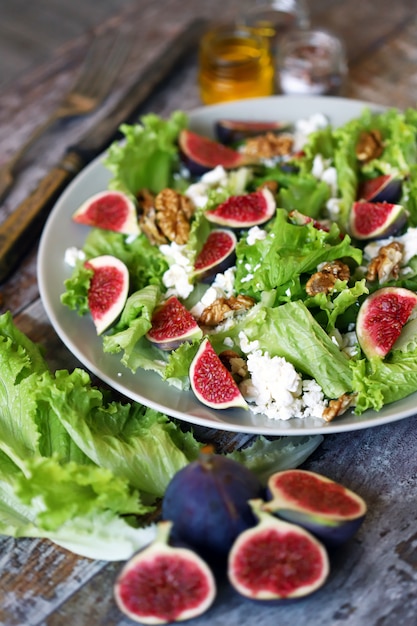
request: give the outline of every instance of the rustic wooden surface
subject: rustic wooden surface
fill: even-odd
[[[414,416],[396,423],[345,434],[329,435],[305,466],[329,476],[358,491],[369,503],[369,514],[358,534],[347,546],[332,555],[332,572],[328,584],[314,596],[290,606],[264,607],[241,600],[225,584],[212,611],[192,622],[195,626],[238,625],[286,626],[304,624],[311,626],[384,626],[416,624],[417,609],[417,534],[416,530],[417,434]],[[130,23],[138,32],[137,44],[115,90],[123,90],[134,78],[136,72],[157,54],[163,44],[195,15],[233,15],[239,0],[158,0],[117,1],[94,4],[76,0],[69,3],[54,1],[1,0],[0,47],[2,59],[9,48],[15,56],[16,76],[10,74],[13,64],[9,56],[0,80],[5,86],[0,94],[0,162],[6,159],[57,103],[77,71],[89,41],[89,29],[108,17],[116,8],[122,12],[121,23]],[[59,626],[63,624],[125,626],[132,623],[121,615],[112,599],[112,585],[121,564],[82,559],[45,541],[1,537],[0,542],[0,624],[7,626]],[[360,0],[309,0],[312,24],[327,27],[343,38],[348,53],[349,77],[345,96],[401,107],[417,105],[417,16],[415,0],[367,2]],[[0,286],[2,311],[11,310],[20,329],[45,346],[51,368],[71,367],[77,364],[54,333],[40,302],[36,276],[36,245],[9,280]],[[9,214],[57,159],[111,104],[111,98],[97,114],[54,127],[24,161],[15,188],[3,205],[0,219]],[[178,108],[189,110],[200,104],[196,83],[196,53],[190,55],[143,106],[141,113],[151,111],[165,115]],[[218,433],[223,446],[240,444],[248,438]],[[30,40],[30,24],[38,35]]]

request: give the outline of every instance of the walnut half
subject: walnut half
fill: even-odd
[[[370,261],[366,277],[369,282],[374,282],[377,278],[381,284],[382,284],[391,279],[395,280],[399,277],[400,266],[404,252],[404,245],[396,240],[391,243],[381,247],[377,256]]]
[[[314,273],[306,283],[306,291],[309,296],[313,296],[319,293],[330,293],[332,290],[337,280],[349,280],[350,276],[350,271],[348,266],[339,260],[335,260],[324,265],[319,272]]]
[[[205,326],[214,327],[221,323],[228,317],[234,313],[242,312],[249,309],[255,304],[255,300],[249,296],[239,295],[237,296],[232,296],[229,298],[218,298],[211,304],[204,309],[201,314],[199,319],[199,323]]]

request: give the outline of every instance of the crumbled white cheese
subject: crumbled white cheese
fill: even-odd
[[[338,192],[337,171],[335,167],[330,165],[330,160],[324,158],[321,154],[317,154],[314,158],[313,162],[312,171],[312,175],[319,180],[325,182],[329,186],[332,196],[332,197],[336,197]]]
[[[267,235],[267,232],[263,229],[259,228],[259,226],[253,226],[248,230],[246,242],[249,246],[253,246],[257,241],[260,241],[265,239]]]
[[[218,187],[226,187],[228,180],[228,175],[225,169],[221,166],[217,166],[217,167],[204,174],[201,178],[199,182],[190,185],[185,192],[185,195],[193,202],[194,206],[200,208],[205,206],[208,200],[208,193],[210,189]]]
[[[226,337],[223,341],[224,345],[230,348],[234,347],[234,342],[232,338],[230,337]]]
[[[223,273],[216,274],[215,278],[211,286],[221,289],[224,293],[224,297],[228,298],[235,294],[234,285],[236,268],[237,267],[233,266],[229,268]]]
[[[320,113],[317,113],[305,119],[298,120],[295,125],[294,140],[294,151],[296,152],[302,149],[311,133],[329,126],[329,121],[326,116]]]
[[[162,281],[167,290],[167,297],[175,295],[183,299],[187,298],[193,292],[194,286],[190,280],[191,275],[193,270],[193,266],[185,252],[185,246],[173,242],[170,244],[165,244],[158,247],[167,260],[170,268],[163,274]]]
[[[333,221],[337,221],[338,218],[340,213],[341,207],[341,199],[339,198],[331,198],[327,201],[326,206],[327,211],[329,218]]]
[[[251,405],[252,411],[256,414],[264,414],[271,419],[287,420],[296,417],[321,417],[327,404],[322,390],[316,381],[312,380],[304,381],[293,365],[281,357],[276,356],[272,357],[266,352],[262,354],[257,340],[250,342],[242,331],[239,335],[240,347],[242,351],[247,354],[247,365],[250,378],[243,381],[240,385],[240,389],[244,397]]]
[[[125,239],[125,243],[128,245],[132,244],[137,238],[139,236],[136,234],[130,234],[132,235],[127,235]]]
[[[76,266],[77,261],[85,261],[86,256],[83,250],[81,250],[74,246],[75,247],[70,247],[65,250],[64,260],[66,264],[72,267]]]
[[[406,265],[413,257],[417,255],[417,228],[410,227],[403,235],[394,237],[394,236],[372,242],[364,248],[364,254],[366,259],[370,260],[378,255],[380,248],[396,241],[400,243],[404,246],[404,251],[402,260],[402,264]]]
[[[218,273],[210,287],[205,292],[199,302],[196,303],[191,310],[193,316],[198,319],[201,315],[204,309],[212,304],[216,299],[223,298],[230,298],[234,293],[234,286],[235,266],[227,269],[224,273]]]

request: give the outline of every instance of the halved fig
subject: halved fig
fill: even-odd
[[[235,259],[235,250],[237,243],[237,238],[233,231],[225,229],[216,229],[211,231],[195,261],[194,266],[194,275],[203,282],[210,279],[217,273],[223,272],[233,264]]]
[[[417,305],[417,294],[410,290],[398,287],[385,287],[375,291],[364,300],[359,310],[356,323],[356,332],[359,343],[364,353],[368,358],[377,357],[385,357],[390,351],[401,334],[403,328],[412,316]]]
[[[223,455],[202,451],[198,458],[176,473],[168,485],[162,503],[162,518],[173,521],[173,536],[176,540],[185,542],[209,561],[224,560],[234,541],[241,532],[256,524],[256,519],[248,503],[250,499],[259,498],[263,492],[263,487],[255,474],[241,463]]]
[[[139,229],[135,204],[126,194],[118,191],[104,191],[96,194],[85,201],[75,212],[72,217],[75,222],[86,225],[113,231],[129,235],[139,235]]]
[[[320,221],[313,218],[302,213],[295,209],[288,213],[289,221],[293,224],[302,226],[312,222],[313,226],[319,230],[323,230],[327,232],[329,231],[329,226],[328,222],[324,221]]]
[[[357,199],[361,201],[372,202],[380,202],[397,203],[401,196],[402,186],[402,180],[390,174],[386,175],[382,175],[371,179],[364,180],[359,186],[357,195]]]
[[[229,371],[222,362],[207,338],[201,343],[198,351],[191,364],[189,372],[190,381],[192,390],[200,401],[207,406],[218,409],[224,409],[234,407],[239,407],[247,409],[247,404],[242,395],[237,384]]]
[[[281,132],[286,129],[290,128],[291,124],[287,122],[273,121],[250,121],[246,120],[218,119],[215,124],[215,133],[218,140],[224,144],[232,144],[243,140],[247,138],[263,134],[267,132]]]
[[[86,261],[85,266],[93,270],[93,275],[90,282],[87,296],[89,309],[98,335],[102,334],[108,328],[116,321],[123,309],[127,299],[129,287],[129,273],[125,264],[119,259],[111,255],[103,255]]]
[[[183,129],[180,133],[179,138],[179,145],[181,157],[192,174],[198,176],[220,165],[227,169],[233,169],[254,163],[254,158],[243,154],[206,137],[202,136],[187,129]]]
[[[191,341],[202,337],[202,332],[194,318],[184,305],[175,296],[171,296],[160,306],[156,308],[152,316],[151,323],[152,325],[146,336],[151,342],[161,349],[167,351],[177,349],[179,345],[185,341]]]
[[[269,479],[267,487],[269,498],[263,509],[276,515],[285,520],[299,525],[311,532],[327,545],[332,546],[340,544],[350,539],[356,532],[365,518],[367,507],[363,499],[357,494],[338,483],[326,477],[310,471],[294,469],[274,473]]]
[[[203,614],[212,604],[216,595],[216,583],[212,571],[202,558],[190,549],[183,547],[177,547],[167,544],[172,526],[172,521],[158,522],[156,538],[152,543],[134,556],[125,564],[114,585],[114,596],[119,609],[131,619],[142,624],[164,624],[187,620]]]
[[[247,228],[265,223],[274,215],[276,208],[275,198],[269,189],[264,188],[254,192],[242,195],[229,197],[226,201],[217,206],[214,210],[206,211],[205,216],[210,222],[233,228]]]
[[[249,502],[259,520],[256,526],[241,533],[233,545],[228,558],[228,578],[233,587],[242,595],[253,600],[272,601],[292,600],[309,595],[321,587],[325,582],[329,573],[329,560],[326,550],[319,540],[306,530],[296,525],[280,520],[263,509],[261,499]]]
[[[384,238],[392,235],[401,229],[407,223],[407,213],[403,206],[384,202],[364,202],[358,201],[353,204],[350,215],[350,231],[352,236],[359,240],[366,240]]]

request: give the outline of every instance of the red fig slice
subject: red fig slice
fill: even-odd
[[[269,132],[281,132],[291,126],[288,122],[272,121],[253,121],[243,120],[219,119],[215,124],[215,133],[219,141],[224,144],[229,144],[238,142],[247,138],[263,134]]]
[[[104,191],[94,195],[84,202],[75,212],[72,219],[78,223],[113,231],[129,235],[139,235],[139,229],[135,204],[127,195],[117,191]]]
[[[384,202],[355,202],[352,207],[350,218],[350,231],[353,237],[360,240],[376,239],[390,236],[396,232],[404,226],[407,220],[407,214],[403,206]]]
[[[269,189],[265,188],[254,192],[239,196],[232,196],[218,206],[214,210],[205,212],[206,217],[210,222],[234,228],[247,228],[265,223],[274,215],[276,207],[276,203],[273,195]]]
[[[262,500],[249,501],[259,521],[256,526],[241,533],[233,545],[229,555],[228,566],[228,574],[229,580],[238,593],[250,599],[267,601],[296,599],[309,595],[321,587],[325,582],[329,573],[329,559],[325,548],[312,534],[298,526],[281,520],[262,510]]]
[[[389,175],[382,175],[375,178],[369,179],[362,182],[359,187],[357,196],[358,200],[370,202],[383,202],[396,203],[400,199],[402,187],[402,181],[400,179],[388,174]]]
[[[98,335],[102,334],[119,316],[123,309],[128,295],[129,285],[129,273],[125,264],[119,259],[110,255],[103,255],[89,260],[85,263],[86,267],[93,269],[94,273],[91,279],[88,291],[88,306]]]
[[[191,619],[204,613],[212,604],[216,595],[216,584],[212,571],[202,558],[188,548],[171,546],[167,544],[172,524],[169,520],[158,523],[156,540],[129,560],[120,572],[114,587],[114,596],[119,609],[131,619],[142,624],[164,624]]]
[[[356,532],[363,521],[367,510],[366,504],[360,496],[338,483],[324,476],[306,470],[292,469],[275,473],[268,479],[268,492],[271,498],[264,506],[264,510],[268,511],[287,521],[300,525],[310,531],[327,545],[338,545],[350,539]]]
[[[396,287],[386,287],[378,290],[366,298],[360,307],[356,323],[356,331],[359,343],[365,355],[369,358],[377,356],[384,358],[390,351],[399,337],[404,326],[410,318],[417,304],[417,294],[408,289]]]
[[[220,165],[227,169],[233,169],[253,163],[253,158],[238,152],[213,140],[202,136],[187,129],[180,131],[179,140],[180,155],[193,175],[200,175]]]
[[[163,350],[167,351],[176,349],[179,345],[185,341],[191,341],[202,337],[202,332],[194,318],[182,303],[175,296],[171,296],[159,307],[154,312],[151,322],[152,326],[146,335],[149,340]]]
[[[224,229],[218,229],[211,231],[195,261],[194,268],[194,273],[196,277],[203,281],[211,278],[214,274],[223,272],[233,264],[235,257],[235,250],[237,243],[236,235],[230,230]]]
[[[247,408],[247,404],[231,374],[222,362],[207,338],[201,343],[201,345],[191,364],[189,374],[192,389],[199,400],[207,406],[218,409],[224,409],[232,407],[236,407]]]

